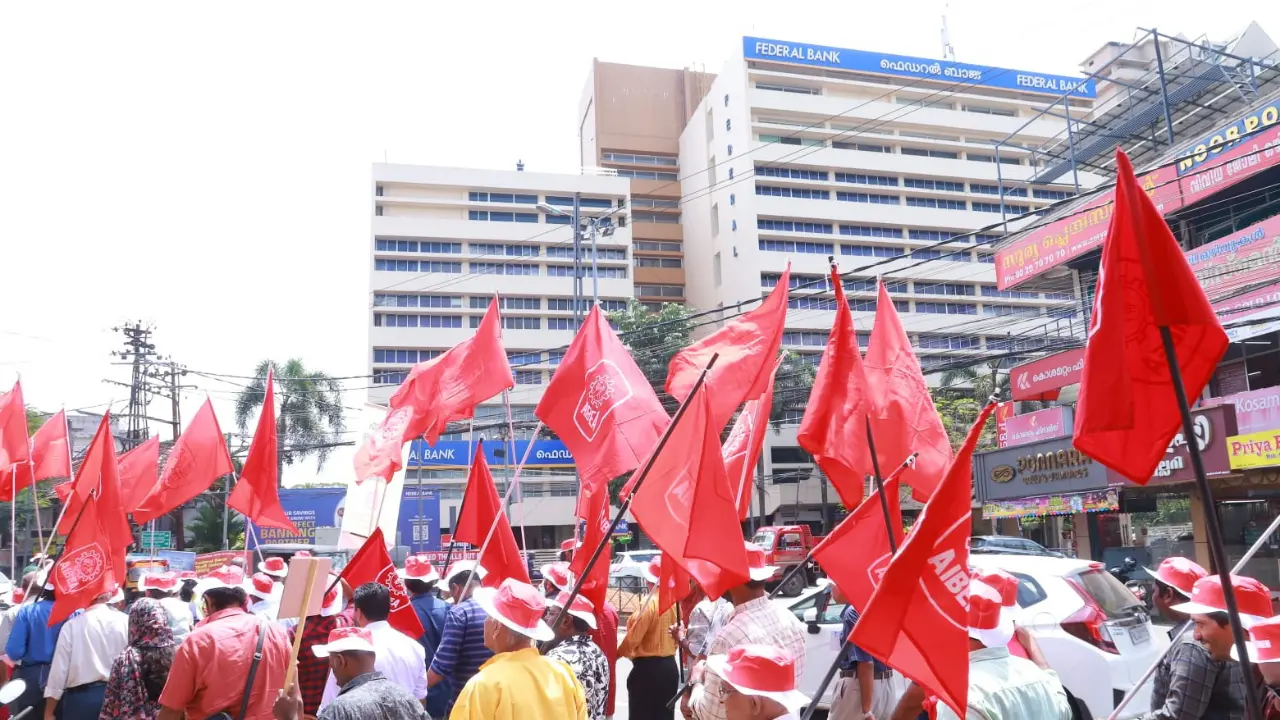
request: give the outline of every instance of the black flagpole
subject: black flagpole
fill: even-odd
[[[679,407],[658,442],[648,462],[640,469],[631,490],[601,541],[595,548],[588,562],[576,579],[568,598],[560,605],[559,610],[550,624],[552,628],[558,627],[560,622],[575,598],[579,595],[583,584],[602,555],[614,532],[629,509],[635,495],[648,475],[652,462],[664,448],[673,430],[704,383],[707,375],[717,361],[719,354],[714,353],[693,386],[685,400]],[[559,640],[552,640],[541,644],[539,649],[544,655],[559,644]]]
[[[1244,679],[1248,717],[1254,720],[1262,720],[1261,706],[1245,641],[1245,631],[1242,625],[1234,590],[1230,581],[1230,571],[1223,544],[1223,537],[1211,488],[1206,475],[1195,434],[1194,426],[1171,332],[1168,326],[1159,326],[1160,333],[1181,417],[1183,431],[1196,479],[1196,484],[1204,505],[1211,559],[1221,581],[1234,641]]]

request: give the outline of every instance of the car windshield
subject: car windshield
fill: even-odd
[[[980,548],[984,547],[987,543],[986,538],[978,537],[972,537],[970,543],[971,548]]]
[[[775,536],[774,531],[769,530],[767,531],[760,531],[752,538],[751,543],[763,549],[772,549]]]
[[[1100,569],[1089,569],[1080,573],[1078,577],[1082,586],[1109,618],[1124,617],[1130,615],[1133,608],[1142,604],[1133,593],[1107,571]]]

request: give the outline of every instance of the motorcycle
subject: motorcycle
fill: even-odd
[[[1113,567],[1108,570],[1116,579],[1127,586],[1130,581],[1133,574],[1137,571],[1138,567],[1137,562],[1131,557],[1126,557],[1120,566]]]

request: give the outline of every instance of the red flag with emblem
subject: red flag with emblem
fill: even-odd
[[[726,425],[733,414],[747,399],[760,397],[764,392],[776,362],[785,324],[790,280],[789,264],[773,291],[761,302],[760,306],[728,322],[720,329],[695,342],[675,355],[670,362],[665,388],[669,394],[682,401],[686,399],[712,356],[718,353],[720,357],[707,376],[706,383],[712,389],[708,422],[717,433]]]
[[[581,493],[584,498],[579,506],[585,526],[581,550],[574,553],[570,568],[576,577],[581,576],[584,569],[596,547],[603,545],[603,550],[581,587],[580,593],[593,603],[597,619],[603,615],[607,593],[611,560],[611,544],[608,540],[608,533],[611,524],[609,494],[606,486],[600,486],[589,490],[584,483]]]
[[[597,306],[593,306],[562,360],[535,411],[536,416],[564,442],[572,455],[584,489],[605,488],[608,482],[637,468],[642,460],[651,454],[669,421],[668,417],[647,379]]]
[[[913,497],[921,502],[928,501],[952,458],[950,439],[934,404],[917,358],[885,285],[881,281],[874,323],[864,364],[869,394],[869,419],[881,468],[895,467],[914,452],[918,454],[915,464],[902,473],[902,481],[911,487]]]
[[[389,405],[392,410],[411,408],[412,416],[403,434],[404,438],[424,437],[433,446],[449,422],[469,418],[474,415],[475,406],[514,386],[514,381],[501,338],[501,321],[496,296],[481,321],[475,335],[435,358],[415,365],[390,400]]]
[[[346,580],[353,590],[361,585],[371,582],[381,584],[390,591],[391,609],[388,621],[391,626],[412,638],[420,638],[424,631],[420,619],[410,603],[410,599],[388,551],[382,531],[379,527],[370,535],[342,571],[340,577]]]
[[[986,404],[908,537],[888,566],[851,636],[856,645],[904,674],[955,711],[960,718],[965,716],[969,676],[968,605],[969,582],[968,567],[971,520],[972,454],[995,404]]]
[[[866,439],[866,419],[869,406],[868,393],[861,352],[839,272],[833,267],[830,272],[835,294],[835,320],[814,381],[808,404],[797,435],[798,444],[814,456],[814,461],[832,483],[846,507],[856,507],[863,499],[865,479],[872,471]]]
[[[1151,198],[1143,191],[1123,150],[1116,149],[1117,176],[1114,206],[1103,247],[1077,405],[1073,443],[1076,448],[1142,486],[1151,480],[1174,435],[1181,429],[1181,415],[1162,339],[1161,327],[1168,327],[1187,397],[1192,403],[1199,397],[1228,347],[1228,338],[1175,237]]]
[[[902,518],[900,503],[899,479],[895,477],[883,482],[889,511],[890,524],[894,531],[894,545],[890,545],[878,491],[873,492],[814,549],[813,556],[829,577],[840,589],[857,611],[865,610],[893,555],[892,547],[900,547],[903,541]]]
[[[153,520],[188,502],[206,490],[220,477],[234,471],[225,440],[218,423],[210,400],[206,400],[170,451],[157,484],[133,513],[134,521],[140,524]]]
[[[89,446],[71,488],[66,511],[56,529],[59,534],[67,535],[75,528],[80,509],[90,498],[94,496],[96,521],[105,533],[101,540],[113,564],[114,578],[124,578],[126,553],[133,540],[132,530],[128,521],[121,491],[113,439],[110,429],[110,414],[105,413]]]
[[[0,467],[9,468],[14,465],[26,462],[29,457],[29,439],[25,408],[20,381],[15,384],[9,393],[0,393]]]
[[[728,438],[724,442],[722,449],[727,478],[736,499],[740,521],[745,520],[750,511],[753,469],[762,450],[773,402],[774,388],[774,379],[782,361],[780,357],[772,372],[764,394],[759,398],[747,401],[740,412]]]
[[[508,577],[527,583],[530,581],[526,563],[520,552],[483,452],[483,441],[477,443],[467,484],[453,535],[455,541],[469,543],[478,548],[482,547],[493,526],[492,537],[482,557],[476,559],[487,572],[483,582],[486,586],[497,587]]]
[[[729,538],[741,538],[741,532],[736,505],[725,473],[718,431],[713,424],[709,385],[703,384],[671,430],[665,445],[649,461],[645,482],[635,491],[631,511],[644,531],[663,552],[663,564],[675,562],[695,579],[709,597],[719,597],[730,588],[746,582],[749,576],[746,552],[742,543],[725,541]]]
[[[238,511],[255,524],[264,527],[284,529],[296,535],[300,532],[286,515],[278,496],[278,438],[274,400],[274,386],[273,369],[269,368],[265,384],[264,402],[252,442],[238,482],[227,501],[228,506]]]
[[[89,607],[98,596],[115,591],[117,580],[112,559],[113,552],[108,532],[99,521],[98,498],[90,496],[79,513],[75,526],[67,540],[64,552],[57,559],[51,577],[56,599],[47,623],[51,627],[71,616],[76,611]],[[123,566],[123,552],[120,552],[121,566]]]

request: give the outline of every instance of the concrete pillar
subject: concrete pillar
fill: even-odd
[[[1189,490],[1190,506],[1190,512],[1193,528],[1193,538],[1195,553],[1194,560],[1203,567],[1213,573],[1217,570],[1212,567],[1211,556],[1208,541],[1208,532],[1206,520],[1206,508],[1197,488],[1193,487]]]
[[[1019,537],[1021,535],[1017,518],[1002,518],[999,522],[999,535]]]
[[[1072,515],[1077,557],[1081,559],[1092,559],[1092,551],[1089,534],[1087,513],[1075,513]]]

